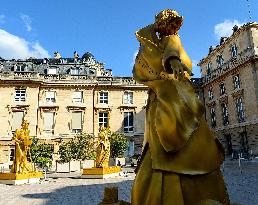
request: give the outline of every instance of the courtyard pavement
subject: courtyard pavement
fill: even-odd
[[[119,190],[119,198],[130,202],[130,192],[134,176],[132,168],[124,168],[124,171],[127,172],[127,176],[104,180],[96,179],[79,179],[80,173],[70,173],[64,174],[56,173],[48,175],[48,179],[40,184],[28,185],[13,186],[0,184],[0,205],[96,205],[102,200],[104,187],[108,187],[117,186]],[[258,204],[258,161],[245,161],[241,163],[242,171],[239,170],[238,161],[225,161],[223,172],[225,180],[232,203],[238,203],[244,205],[254,205]]]

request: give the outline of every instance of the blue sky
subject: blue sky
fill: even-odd
[[[131,76],[131,73],[134,57],[139,45],[135,37],[135,31],[153,22],[154,16],[161,10],[167,8],[176,9],[180,14],[184,16],[184,23],[179,33],[184,46],[195,65],[202,58],[207,54],[209,46],[218,44],[220,36],[230,35],[230,31],[234,24],[242,24],[250,21],[249,17],[247,0],[218,0],[214,1],[200,0],[132,0],[128,1],[114,0],[105,1],[95,0],[90,1],[84,0],[36,0],[1,0],[0,15],[0,55],[4,58],[25,58],[29,56],[35,56],[40,58],[53,56],[53,52],[59,51],[63,57],[72,57],[75,50],[82,56],[87,51],[91,52],[97,60],[105,63],[106,68],[112,69],[115,76]],[[258,0],[249,0],[252,20],[258,22]],[[195,66],[193,70],[196,78],[199,76],[199,68]]]

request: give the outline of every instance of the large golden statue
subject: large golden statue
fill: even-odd
[[[109,128],[106,128],[102,125],[100,128],[100,132],[98,136],[97,157],[96,155],[96,166],[97,168],[104,167],[108,167],[109,163],[110,151],[110,142],[108,138],[109,134]]]
[[[27,160],[31,158],[30,155],[30,147],[32,143],[32,140],[30,136],[29,135],[30,132],[28,128],[29,124],[25,119],[22,124],[22,129],[17,129],[14,134],[13,137],[14,142],[15,140],[15,154],[13,163],[11,171],[13,173],[25,173],[33,171],[32,168],[32,163]]]
[[[146,121],[144,141],[144,149],[142,155],[142,159],[137,172],[132,191],[132,205],[194,205],[203,204],[207,205],[216,204],[222,204],[226,205],[230,204],[223,177],[220,171],[220,165],[224,159],[224,151],[218,140],[214,137],[205,120],[204,115],[204,107],[198,99],[191,84],[190,79],[192,64],[181,43],[178,32],[182,24],[183,18],[174,10],[167,9],[159,13],[155,18],[155,23],[147,26],[136,32],[136,36],[140,44],[140,49],[136,58],[133,73],[135,80],[148,86],[149,88],[149,95],[146,113]]]

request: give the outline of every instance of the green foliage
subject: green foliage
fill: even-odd
[[[52,164],[53,146],[52,146],[48,144],[40,143],[38,138],[34,137],[32,139],[32,144],[30,148],[31,158],[32,158],[32,162],[39,164],[41,168],[47,167],[51,167],[52,165]]]
[[[124,157],[126,151],[128,146],[127,141],[127,140],[124,134],[116,132],[112,133],[111,132],[110,139],[110,149],[111,153],[110,154],[112,158],[120,157]]]
[[[59,148],[60,161],[63,163],[69,162],[72,160],[77,160],[81,161],[85,160],[94,159],[96,158],[96,141],[94,135],[83,133],[76,135],[74,139],[68,142],[65,142],[60,145]]]

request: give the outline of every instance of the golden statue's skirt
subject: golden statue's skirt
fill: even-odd
[[[226,188],[224,184],[223,177],[219,169],[207,174],[193,175],[178,174],[176,173],[159,170],[155,170],[150,168],[152,166],[151,162],[151,158],[150,151],[148,150],[140,166],[133,186],[132,195],[132,205],[219,205],[217,204],[229,205],[230,204],[227,193]]]

